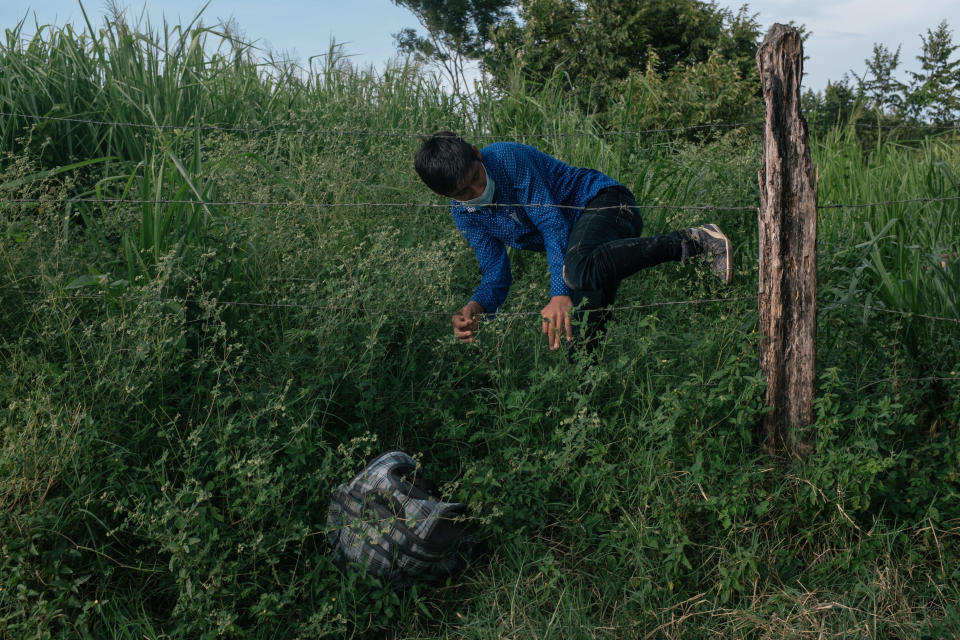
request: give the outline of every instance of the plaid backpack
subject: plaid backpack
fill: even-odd
[[[375,576],[385,579],[397,588],[404,588],[416,582],[438,583],[465,566],[473,546],[469,529],[462,520],[467,505],[442,501],[424,487],[432,484],[417,477],[418,466],[411,456],[398,450],[378,456],[358,475],[349,482],[339,486],[333,496],[327,520],[334,563],[343,570],[349,563],[356,563]]]

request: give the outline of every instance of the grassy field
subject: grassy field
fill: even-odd
[[[118,21],[80,33],[50,28],[26,43],[9,31],[0,58],[0,365],[0,638],[548,638],[938,638],[960,636],[958,541],[960,537],[960,259],[959,194],[960,144],[949,133],[925,140],[860,139],[855,129],[814,132],[821,204],[897,203],[821,208],[819,356],[815,450],[803,461],[763,454],[757,434],[764,388],[758,365],[756,214],[760,158],[759,127],[719,128],[699,141],[650,133],[607,135],[568,101],[561,85],[516,88],[507,95],[481,93],[466,107],[413,67],[394,67],[379,75],[349,67],[337,46],[306,72],[259,59],[244,45],[192,25],[153,32]],[[506,306],[472,346],[454,342],[448,316],[469,297],[478,277],[473,254],[411,168],[418,135],[443,127],[455,129],[480,146],[500,138],[526,141],[572,164],[600,168],[635,191],[651,233],[716,220],[736,242],[737,279],[726,288],[696,267],[664,266],[627,281],[597,366],[547,350],[536,314],[546,297],[546,260],[540,255],[513,253],[514,285]],[[332,490],[377,453],[394,447],[416,454],[449,496],[469,503],[488,550],[449,585],[397,595],[360,574],[339,574],[329,560],[323,527]]]

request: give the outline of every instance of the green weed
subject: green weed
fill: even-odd
[[[157,32],[116,17],[82,34],[50,27],[26,44],[8,31],[0,105],[25,116],[1,121],[0,224],[0,475],[0,637],[318,638],[725,637],[937,638],[958,634],[956,573],[960,372],[955,325],[843,306],[848,302],[954,318],[957,238],[950,202],[821,209],[819,371],[814,450],[805,461],[773,459],[759,449],[755,429],[764,412],[756,312],[757,236],[753,211],[684,209],[674,205],[755,207],[759,145],[747,128],[707,141],[605,135],[594,117],[579,113],[556,83],[456,102],[413,65],[397,64],[381,74],[352,67],[337,44],[301,68],[257,59],[248,44],[198,22]],[[650,234],[716,220],[735,240],[738,276],[728,289],[694,266],[663,265],[622,283],[619,300],[617,309],[597,360],[547,350],[532,311],[543,305],[544,256],[511,252],[515,287],[498,318],[485,322],[474,345],[457,344],[448,318],[476,286],[477,264],[443,210],[410,169],[418,134],[451,127],[478,144],[519,136],[572,163],[608,171],[636,192]],[[444,587],[395,593],[360,572],[339,573],[328,560],[324,524],[331,490],[389,447],[417,453],[448,497],[469,502],[487,550]],[[930,198],[955,193],[956,145],[950,140],[864,149],[841,132],[815,141],[822,204]],[[46,114],[139,126],[35,120]]]

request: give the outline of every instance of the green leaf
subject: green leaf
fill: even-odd
[[[39,172],[11,181],[4,183],[0,183],[0,190],[12,190],[24,184],[27,184],[36,180],[47,178],[87,166],[115,159],[112,157],[102,157],[94,159],[87,160],[67,165],[53,169]]]
[[[69,290],[82,288],[87,286],[100,285],[106,284],[107,280],[106,274],[88,274],[74,279],[65,286],[65,289]]]

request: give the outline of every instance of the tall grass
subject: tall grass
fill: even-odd
[[[199,14],[187,25],[155,27],[148,22],[132,22],[117,8],[96,28],[83,9],[86,29],[79,33],[72,27],[41,26],[30,38],[23,37],[23,22],[6,31],[0,50],[0,109],[12,115],[0,119],[0,144],[5,151],[19,151],[27,141],[43,163],[53,166],[77,159],[108,156],[137,161],[150,153],[152,141],[165,129],[216,127],[250,129],[256,138],[265,134],[257,129],[324,129],[362,130],[366,128],[414,131],[426,121],[422,106],[453,115],[457,104],[441,93],[436,80],[419,77],[412,67],[397,66],[387,71],[381,81],[372,82],[373,71],[361,71],[349,66],[340,46],[333,41],[325,54],[311,58],[306,66],[264,54],[235,36],[226,25],[204,26]],[[409,107],[390,111],[367,108],[373,102],[396,99]],[[342,117],[348,108],[353,120]]]
[[[845,300],[881,306],[891,310],[960,320],[957,302],[960,291],[960,264],[957,260],[960,242],[956,229],[957,212],[960,208],[960,195],[960,148],[952,137],[926,139],[915,145],[891,143],[866,152],[861,150],[852,128],[833,131],[816,148],[821,203],[884,203],[864,208],[826,209],[822,215],[821,238],[828,253],[841,254],[848,259]],[[916,351],[925,344],[939,344],[932,336],[943,331],[943,326],[907,316],[904,320],[909,346]]]
[[[643,204],[750,206],[756,202],[757,140],[743,129],[709,144],[594,135],[595,119],[577,112],[556,83],[458,104],[413,66],[397,65],[380,74],[351,67],[333,44],[322,61],[284,77],[234,39],[218,54],[215,29],[173,27],[171,42],[112,16],[94,36],[49,28],[31,42],[4,49],[19,77],[35,79],[37,116],[64,87],[39,86],[50,61],[74,50],[91,80],[61,114],[91,119],[106,77],[117,86],[118,114],[145,127],[68,124],[48,141],[35,120],[8,122],[0,201],[0,416],[0,637],[585,637],[948,637],[957,635],[958,388],[956,335],[917,334],[933,385],[915,379],[902,323],[828,308],[822,315],[816,451],[805,462],[765,458],[753,434],[763,410],[755,307],[756,232],[751,212],[644,209],[651,233],[716,219],[737,243],[738,282],[726,289],[696,268],[667,265],[623,282],[624,306],[728,297],[736,302],[652,307],[617,312],[598,364],[548,351],[531,310],[543,305],[546,263],[542,256],[513,252],[514,286],[502,314],[467,348],[450,337],[449,317],[476,285],[476,262],[442,209],[376,203],[438,203],[410,170],[418,133],[452,127],[478,143],[519,136],[572,163],[604,169],[634,189]],[[415,452],[449,495],[470,503],[489,550],[446,587],[396,595],[360,573],[339,574],[329,561],[323,533],[330,491],[387,447]],[[937,207],[823,210],[822,286],[828,297],[882,295],[869,270],[874,250],[888,261],[892,244],[931,242],[931,254],[956,245],[956,231]],[[940,196],[956,171],[956,148],[944,141],[912,149],[882,146],[868,155],[840,136],[818,145],[822,203]],[[103,161],[56,174],[50,167],[69,155]],[[211,123],[261,128],[258,132],[190,128]],[[191,107],[160,115],[180,94]]]

